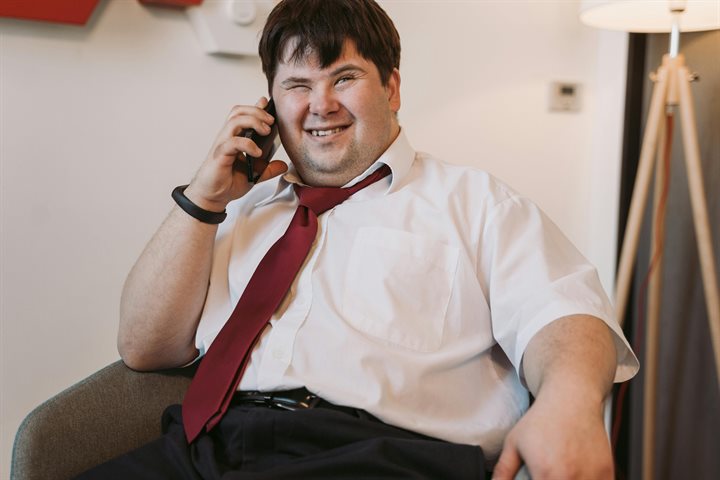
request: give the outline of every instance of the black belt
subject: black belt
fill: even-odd
[[[325,400],[310,392],[305,388],[291,390],[272,392],[246,391],[240,391],[235,393],[230,404],[235,406],[244,405],[259,406],[274,409],[292,411],[305,410],[317,408],[331,409],[338,411],[360,418],[370,419],[378,421],[375,417],[363,410],[334,404]]]

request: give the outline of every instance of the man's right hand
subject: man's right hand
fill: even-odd
[[[236,106],[232,108],[206,159],[185,191],[185,195],[194,203],[204,209],[217,212],[223,211],[229,202],[243,196],[252,188],[253,184],[247,181],[247,173],[233,168],[236,157],[248,154],[255,157],[261,156],[262,151],[251,139],[238,136],[242,130],[252,128],[261,135],[269,134],[275,119],[263,109],[269,101],[262,96],[255,106]],[[259,178],[259,182],[272,178],[287,171],[287,164],[278,160],[272,160]]]

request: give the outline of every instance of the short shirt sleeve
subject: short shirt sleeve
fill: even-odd
[[[493,334],[520,376],[522,357],[530,340],[541,329],[558,318],[578,314],[591,315],[604,321],[613,332],[617,353],[616,382],[626,381],[638,371],[639,364],[615,318],[612,305],[603,289],[596,270],[540,209],[528,200],[513,194],[496,205],[490,213],[484,234],[483,248],[479,256],[488,278],[490,306],[492,317]]]

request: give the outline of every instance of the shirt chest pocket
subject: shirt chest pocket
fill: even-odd
[[[441,345],[447,309],[451,294],[457,266],[459,253],[457,248],[404,231],[375,227],[368,227],[359,230],[350,251],[342,304],[344,318],[353,328],[370,336],[402,347],[424,352],[437,350]]]

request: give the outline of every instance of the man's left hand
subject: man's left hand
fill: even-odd
[[[614,467],[610,444],[604,426],[602,405],[581,405],[582,398],[569,402],[552,402],[549,397],[537,400],[526,414],[511,431],[505,439],[503,450],[494,471],[493,480],[512,480],[524,463],[533,480],[552,479],[613,479]]]

